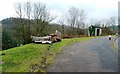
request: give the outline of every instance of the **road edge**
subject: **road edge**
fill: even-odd
[[[118,51],[119,48],[117,46],[115,42],[119,36],[116,37],[116,38],[112,40],[113,47]]]

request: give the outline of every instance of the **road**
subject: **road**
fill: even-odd
[[[117,52],[114,46],[113,47],[112,41],[108,40],[108,39],[107,35],[106,37],[102,37],[89,40],[88,41],[80,42],[75,43],[70,46],[65,47],[62,49],[64,49],[63,53],[56,58],[55,63],[49,66],[47,70],[49,72],[118,72],[118,50]],[[112,39],[115,39],[115,37],[112,37]]]

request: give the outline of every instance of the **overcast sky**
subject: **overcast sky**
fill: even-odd
[[[14,7],[15,3],[20,2],[28,2],[26,1],[35,2],[39,2],[37,1],[43,2],[48,5],[46,6],[49,8],[55,13],[60,16],[64,15],[62,14],[66,15],[64,14],[67,13],[68,9],[72,6],[77,7],[77,8],[85,10],[87,17],[89,20],[92,19],[103,19],[110,18],[112,16],[117,16],[118,14],[118,4],[119,0],[1,0],[0,5],[0,20],[1,20],[8,17],[12,17],[16,16],[15,9]]]

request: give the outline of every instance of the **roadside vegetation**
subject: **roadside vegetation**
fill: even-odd
[[[63,49],[62,51],[62,48],[71,44],[75,42],[79,42],[87,40],[94,38],[96,37],[82,37],[80,38],[74,38],[68,39],[64,39],[60,42],[55,43],[51,45],[49,44],[35,44],[33,43],[24,45],[24,46],[17,47],[6,50],[1,51],[1,53],[0,53],[2,56],[2,63],[3,61],[2,70],[4,72],[45,72],[48,65],[52,64],[53,62],[54,64],[54,60],[56,57],[56,55],[62,53]],[[50,50],[47,49],[50,47]],[[49,50],[49,54],[48,52]]]

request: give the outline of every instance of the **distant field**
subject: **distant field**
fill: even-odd
[[[62,48],[65,46],[69,45],[74,42],[79,42],[87,40],[94,38],[96,37],[82,37],[80,38],[64,39],[60,42],[59,42],[52,44],[52,46],[49,44],[35,44],[33,43],[24,45],[24,46],[17,47],[6,50],[0,52],[0,54],[3,54],[2,58],[3,62],[2,71],[5,72],[31,72],[33,69],[34,67],[34,71],[43,71],[41,72],[45,71],[46,68],[45,68],[41,65],[44,63],[46,67],[49,65],[49,64],[54,63],[54,58],[55,60],[56,55],[62,53]],[[49,46],[51,46],[50,49],[48,56],[46,56],[46,54],[48,51]],[[46,57],[46,62],[45,60]]]

